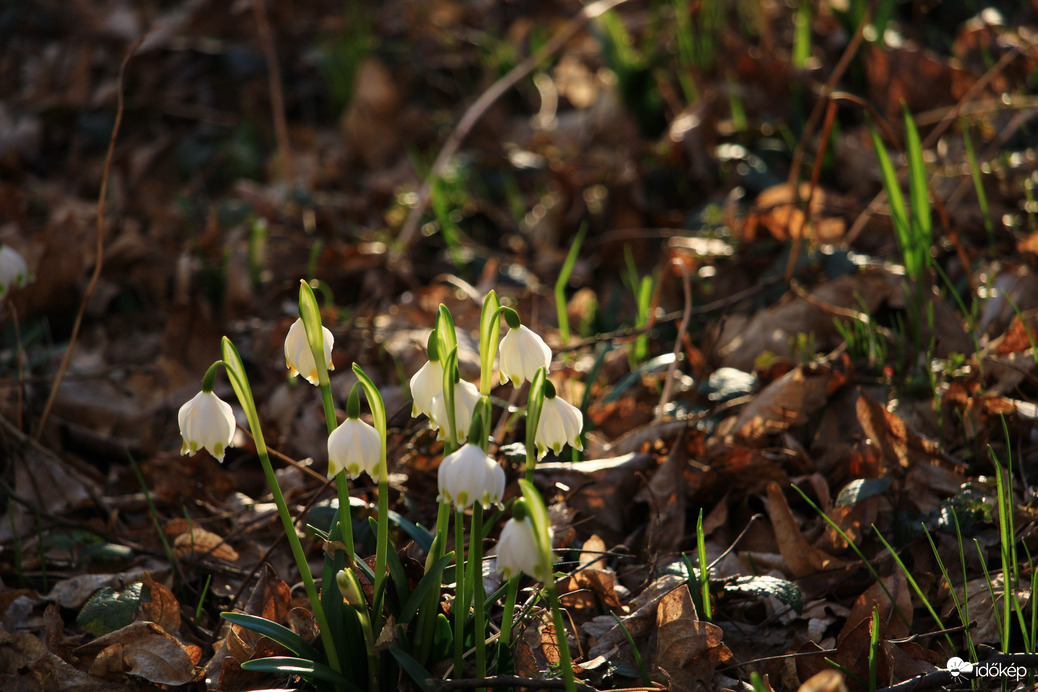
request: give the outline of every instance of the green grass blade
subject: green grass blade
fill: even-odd
[[[887,194],[895,233],[907,266],[908,260],[907,254],[910,247],[911,239],[908,218],[904,198],[890,158],[875,129],[870,126],[869,131],[873,143],[880,169],[880,173],[884,188]],[[916,279],[909,270],[909,278]]]
[[[324,681],[345,689],[349,692],[361,692],[361,690],[347,678],[326,665],[302,658],[284,657],[269,657],[242,662],[241,666],[243,670],[299,676],[306,678]]]
[[[565,293],[566,288],[588,228],[587,222],[581,224],[580,228],[568,252],[557,279],[554,288],[557,316],[562,345],[567,345],[570,337],[570,330]]]
[[[930,250],[932,235],[932,222],[926,170],[920,138],[911,115],[906,108],[904,112],[906,135],[906,152],[908,161],[911,210],[912,217],[911,228],[913,259],[916,275],[911,277],[917,279],[931,264]]]

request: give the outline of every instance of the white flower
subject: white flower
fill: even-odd
[[[443,392],[443,367],[439,361],[428,361],[410,378],[410,389],[413,400],[412,417],[416,417],[421,413],[432,419],[432,402],[434,397]]]
[[[226,449],[231,443],[235,429],[235,420],[231,406],[210,391],[204,391],[199,393],[180,408],[178,415],[178,421],[183,441],[181,454],[193,454],[203,447],[209,451],[218,461],[222,461]]]
[[[344,470],[350,478],[355,478],[365,471],[372,476],[381,459],[381,437],[374,427],[359,419],[348,418],[329,435],[327,444],[329,457],[328,476],[333,477]]]
[[[543,458],[550,447],[557,455],[561,450],[566,443],[578,450],[583,449],[580,439],[583,424],[582,411],[557,396],[544,399],[537,430],[535,436],[538,459]]]
[[[533,524],[530,517],[519,520],[511,518],[502,529],[497,545],[497,554],[496,561],[497,569],[506,580],[522,572],[541,580],[550,575],[544,575],[541,567]]]
[[[305,327],[300,317],[292,325],[287,334],[284,347],[287,367],[291,376],[300,375],[314,385],[320,385],[318,371],[307,337]],[[330,330],[322,326],[324,354],[324,359],[328,370],[335,370],[331,358],[331,354],[334,338]]]
[[[476,386],[463,380],[455,384],[454,394],[456,435],[456,443],[460,443],[467,438],[468,432],[471,425],[474,409],[481,397],[479,390]],[[449,437],[449,424],[443,392],[433,397],[431,404],[431,420],[438,429],[437,439],[444,440]]]
[[[31,278],[26,262],[16,250],[6,245],[0,245],[0,297],[5,296],[10,288],[24,286]]]
[[[549,368],[552,356],[551,350],[540,336],[525,326],[521,325],[509,330],[502,340],[500,346],[500,374],[502,384],[511,379],[512,385],[518,387],[523,380],[531,381],[540,367]]]
[[[451,502],[461,509],[467,508],[478,502],[485,507],[494,504],[499,504],[504,493],[506,482],[506,477],[503,468],[476,444],[466,444],[454,452],[444,457],[439,467],[438,476],[439,501]]]

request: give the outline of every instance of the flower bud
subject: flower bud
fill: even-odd
[[[6,295],[11,287],[22,287],[32,278],[24,258],[14,249],[8,246],[0,244],[0,298]]]

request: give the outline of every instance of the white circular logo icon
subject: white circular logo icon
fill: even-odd
[[[973,664],[958,657],[953,657],[948,660],[946,665],[947,669],[953,678],[957,678],[960,674],[968,674],[973,672]]]

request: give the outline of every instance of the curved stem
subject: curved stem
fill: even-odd
[[[497,673],[501,675],[500,662],[503,658],[504,650],[510,649],[510,644],[511,632],[514,621],[514,616],[518,593],[519,575],[516,575],[509,580],[507,587],[502,623],[499,638],[499,647],[498,666]]]
[[[262,468],[279,513],[287,539],[314,613],[329,665],[338,672],[342,672],[337,649],[334,639],[291,515],[274,473],[264,441],[256,407],[242,362],[232,342],[224,336],[221,347],[230,381],[248,420]]]

